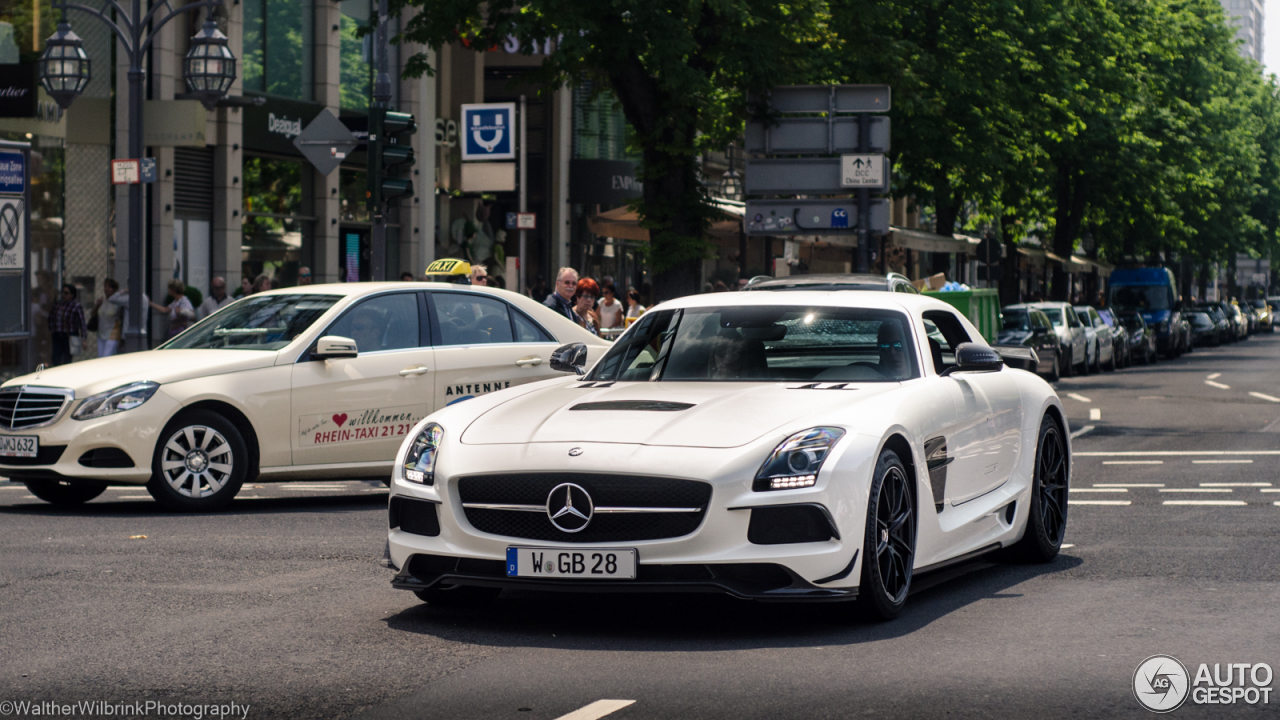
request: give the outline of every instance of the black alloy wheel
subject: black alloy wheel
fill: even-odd
[[[1042,563],[1051,561],[1057,556],[1065,535],[1068,514],[1069,464],[1066,453],[1066,442],[1059,424],[1053,417],[1046,415],[1042,422],[1037,446],[1035,472],[1030,493],[1029,514],[1023,537],[1013,548],[1015,557],[1025,561]]]
[[[913,574],[916,533],[916,509],[910,482],[903,463],[894,451],[885,449],[880,455],[869,497],[860,587],[858,601],[865,613],[875,620],[889,620],[900,614],[906,602]]]

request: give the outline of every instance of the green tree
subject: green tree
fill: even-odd
[[[697,291],[698,263],[709,253],[705,235],[712,213],[696,160],[703,149],[723,147],[741,135],[747,111],[747,94],[811,78],[811,57],[827,43],[826,6],[822,0],[523,0],[405,0],[421,10],[403,29],[400,38],[438,48],[464,37],[473,49],[481,50],[504,42],[509,35],[519,38],[525,51],[549,37],[556,45],[531,80],[557,87],[589,79],[598,87],[610,89],[618,99],[639,145],[644,194],[635,205],[650,236],[649,261],[656,273],[655,293],[664,299]],[[406,74],[416,75],[430,70],[423,54],[409,59]]]

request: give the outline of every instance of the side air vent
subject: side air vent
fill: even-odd
[[[602,401],[594,402],[580,403],[571,407],[571,411],[640,411],[673,412],[682,411],[695,406],[693,404],[677,402],[653,401]]]

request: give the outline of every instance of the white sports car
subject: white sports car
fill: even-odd
[[[1031,561],[1054,559],[1065,535],[1071,457],[1066,416],[1052,387],[1030,371],[1035,355],[1025,348],[993,350],[956,308],[927,297],[880,292],[700,294],[651,309],[583,376],[584,349],[571,345],[556,350],[551,365],[574,375],[513,388],[443,409],[417,424],[402,445],[393,468],[388,545],[395,587],[414,591],[429,604],[472,603],[511,588],[575,591],[716,591],[763,600],[857,600],[876,616],[893,617],[906,601],[913,575],[1005,547]]]

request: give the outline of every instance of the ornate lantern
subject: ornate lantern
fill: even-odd
[[[227,37],[219,31],[213,20],[206,20],[201,31],[191,38],[189,51],[183,61],[186,83],[189,91],[197,96],[207,109],[213,109],[219,100],[224,97],[236,78],[236,60],[227,45]]]
[[[73,32],[68,24],[64,22],[58,25],[57,30],[46,42],[46,48],[38,63],[39,78],[47,92],[63,110],[67,109],[75,98],[83,92],[90,79],[90,60],[83,47],[83,41]]]

